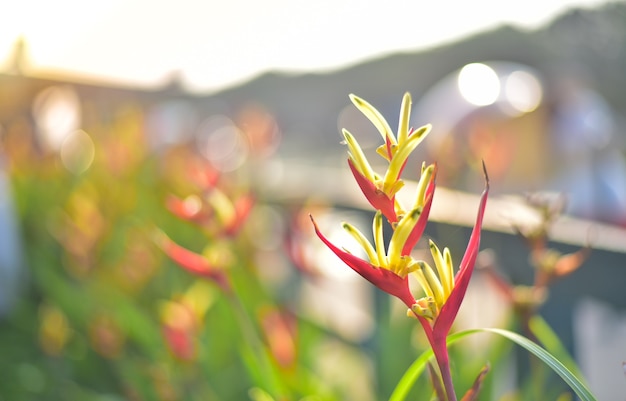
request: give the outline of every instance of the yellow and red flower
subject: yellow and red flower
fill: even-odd
[[[362,259],[350,252],[334,245],[324,236],[311,215],[316,234],[335,254],[353,270],[380,289],[400,299],[409,309],[408,314],[417,318],[422,326],[435,355],[448,400],[455,401],[456,396],[451,376],[446,339],[464,298],[474,267],[479,249],[481,230],[489,189],[489,181],[484,164],[485,188],[480,200],[477,217],[466,251],[455,276],[450,251],[445,247],[443,252],[430,240],[430,247],[437,273],[427,262],[413,259],[411,253],[423,233],[429,214],[434,195],[436,168],[434,164],[427,167],[423,164],[416,198],[412,207],[406,211],[396,199],[396,194],[404,185],[401,176],[409,156],[430,131],[430,124],[415,131],[409,128],[411,97],[407,92],[402,101],[397,137],[393,134],[389,125],[379,112],[367,102],[353,95],[349,97],[358,109],[367,116],[381,134],[385,142],[376,151],[390,163],[383,177],[374,172],[358,142],[346,129],[342,131],[349,150],[348,164],[363,194],[376,211],[373,223],[373,245],[358,229],[347,223],[343,223],[343,228],[361,245],[368,259]],[[408,273],[414,273],[426,296],[416,300],[409,287]],[[383,236],[383,215],[394,229],[386,249]]]
[[[194,252],[177,244],[173,241],[165,234],[158,230],[156,237],[156,243],[170,259],[176,263],[185,270],[197,276],[209,279],[213,281],[221,288],[225,291],[229,292],[231,288],[230,282],[227,275],[225,266],[214,264],[205,255]]]
[[[374,245],[372,245],[360,231],[348,223],[343,223],[343,228],[356,239],[368,256],[368,260],[362,259],[348,251],[340,249],[329,241],[320,231],[312,216],[311,217],[317,235],[337,256],[356,272],[380,289],[401,299],[409,308],[416,302],[409,289],[408,274],[419,267],[418,263],[410,256],[411,251],[420,239],[426,225],[431,206],[435,188],[435,165],[424,168],[418,187],[417,199],[411,211],[403,215],[397,223],[387,250],[385,250],[383,236],[383,213],[379,210],[374,217],[373,226]]]
[[[404,182],[400,178],[409,156],[426,136],[430,132],[431,126],[427,125],[415,130],[409,127],[409,120],[411,108],[411,97],[409,93],[404,94],[401,109],[397,137],[393,133],[385,118],[369,103],[355,95],[350,95],[351,102],[375,125],[386,143],[377,149],[377,153],[390,163],[384,176],[380,176],[373,170],[364,153],[355,138],[345,129],[341,130],[349,150],[348,163],[354,177],[365,197],[374,208],[381,211],[390,223],[396,223],[404,211],[395,198],[398,191],[404,186]]]

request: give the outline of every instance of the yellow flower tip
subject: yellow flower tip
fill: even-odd
[[[403,96],[399,121],[398,132],[398,143],[401,144],[405,143],[407,141],[409,132],[409,122],[412,103],[411,97],[408,91]]]
[[[349,96],[353,104],[374,124],[385,141],[389,140],[393,146],[397,142],[390,127],[388,123],[382,115],[378,112],[379,111],[366,101],[359,97],[351,93]]]
[[[212,206],[218,218],[222,224],[227,225],[233,222],[236,218],[236,212],[235,207],[231,199],[223,192],[216,188],[213,188],[207,196],[206,199],[208,203]]]
[[[399,179],[398,180],[394,182],[389,185],[388,186],[386,182],[383,182],[383,192],[390,198],[396,195],[405,184],[403,180]]]
[[[410,211],[402,216],[395,228],[389,243],[389,250],[388,255],[390,264],[398,263],[400,259],[402,250],[418,220],[422,212],[422,208],[418,208]]]
[[[416,303],[411,306],[411,309],[406,313],[410,316],[412,311],[412,314],[426,318],[433,321],[436,316],[436,306],[435,302],[432,297],[425,297],[416,301]]]
[[[366,253],[368,257],[371,264],[375,266],[380,266],[381,262],[379,259],[377,250],[372,245],[366,237],[356,228],[349,223],[343,222],[342,227],[345,231],[353,237]]]
[[[423,275],[424,280],[419,282],[425,291],[428,295],[433,297],[434,301],[438,307],[442,307],[446,300],[443,287],[441,282],[430,265],[424,261],[419,261],[420,269]],[[428,288],[424,287],[425,284]]]
[[[388,266],[388,259],[385,251],[384,244],[383,219],[382,213],[379,209],[375,215],[373,222],[373,229],[374,247],[375,247],[378,264],[382,266]]]
[[[390,162],[397,149],[397,145],[392,145],[390,150],[388,150],[387,145],[385,142],[384,144],[379,146],[376,150],[376,153],[382,157],[389,162]],[[391,155],[389,153],[390,151]]]
[[[356,95],[352,93],[351,93],[348,95],[351,101],[356,104],[357,103],[359,103],[363,101],[361,98]]]
[[[373,170],[368,161],[362,149],[354,137],[350,132],[343,128],[342,133],[346,143],[349,149],[349,157],[352,162],[357,170],[365,177],[370,181],[373,182],[377,179],[377,174]]]
[[[448,247],[444,248],[443,254],[437,246],[432,240],[429,240],[429,248],[435,264],[443,292],[443,303],[447,300],[451,293],[454,287],[454,277],[452,260]]]
[[[422,166],[422,172],[418,183],[418,187],[414,207],[423,206],[426,202],[426,193],[428,186],[435,171],[435,164],[431,164],[426,167]]]
[[[412,135],[425,136],[429,134],[432,129],[432,124],[428,123],[426,124],[425,124],[416,130],[414,130]]]

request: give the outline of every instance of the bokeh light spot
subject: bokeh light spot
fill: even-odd
[[[526,113],[534,111],[540,104],[543,95],[541,85],[538,79],[532,74],[525,71],[519,70],[511,73],[506,79],[504,85],[504,90],[506,98],[513,108],[522,113]]]
[[[234,170],[241,166],[247,158],[248,154],[248,149],[247,142],[241,131],[237,127],[228,117],[218,115],[207,118],[200,126],[197,132],[196,141],[200,153],[217,169],[225,172]]]
[[[62,163],[67,170],[77,175],[82,173],[88,169],[94,161],[95,151],[95,146],[93,141],[89,135],[83,130],[77,130],[68,135],[63,142],[60,148],[60,155]]]
[[[457,82],[459,91],[465,100],[470,103],[477,106],[485,106],[493,104],[498,98],[500,93],[500,82],[498,76],[494,70],[485,64],[479,63],[472,63],[463,67],[459,73]]]
[[[48,150],[55,151],[59,150],[67,135],[79,128],[80,124],[80,120],[81,108],[78,96],[73,89],[67,86],[52,86],[39,93],[33,103],[33,112],[38,129],[38,133],[43,144]]]

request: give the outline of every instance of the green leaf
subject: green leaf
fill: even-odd
[[[516,333],[506,330],[494,328],[483,328],[481,329],[472,329],[453,334],[447,338],[448,346],[454,343],[460,339],[469,335],[481,332],[488,332],[500,335],[510,340],[529,351],[557,373],[577,395],[583,401],[596,401],[596,400],[584,383],[579,379],[566,367],[550,353],[532,341]],[[401,401],[405,399],[410,389],[423,371],[428,361],[433,355],[432,349],[428,349],[422,353],[408,369],[398,383],[391,396],[389,401]]]
[[[596,400],[584,383],[557,359],[547,351],[535,343],[524,337],[516,333],[505,330],[493,328],[474,330],[474,332],[481,331],[496,333],[516,343],[530,352],[541,360],[558,374],[583,401],[594,401]]]
[[[540,315],[534,315],[529,321],[529,327],[532,332],[545,349],[561,362],[577,377],[583,377],[576,363],[561,342],[557,335]]]

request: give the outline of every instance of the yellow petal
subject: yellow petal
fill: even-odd
[[[350,94],[349,96],[354,105],[374,124],[386,142],[387,138],[388,138],[394,146],[397,142],[389,125],[383,116],[370,104],[368,102],[353,94]]]
[[[452,272],[450,268],[448,267],[445,259],[441,252],[434,242],[430,239],[429,244],[430,250],[443,288],[444,298],[444,302],[448,298],[453,288],[453,281]],[[447,255],[450,254],[448,249]],[[443,251],[447,250],[447,248]]]
[[[343,129],[342,132],[349,150],[349,154],[350,158],[358,171],[370,181],[373,182],[376,180],[376,175],[370,165],[361,148],[356,140],[347,130]]]
[[[445,302],[444,298],[443,291],[441,284],[433,270],[428,263],[421,261],[417,263],[419,263],[422,271],[427,282],[432,292],[435,302],[440,309]]]
[[[414,205],[414,207],[423,207],[425,203],[425,194],[432,177],[434,173],[435,166],[432,164],[424,169],[423,170],[418,184],[418,188]]]
[[[410,155],[426,136],[430,129],[428,126],[423,127],[417,132],[412,135],[404,142],[399,144],[398,150],[393,157],[384,178],[384,188],[390,187],[394,182],[400,178],[399,173]]]
[[[398,143],[401,144],[405,142],[408,138],[409,122],[412,102],[410,93],[406,92],[403,97],[399,121],[398,132]]]
[[[403,216],[398,223],[394,231],[390,240],[388,252],[388,257],[390,265],[399,264],[403,247],[416,224],[422,212],[422,208],[418,208],[412,210]]]
[[[370,261],[373,265],[380,266],[378,259],[377,254],[374,248],[364,235],[356,228],[350,224],[344,222],[342,225],[343,229],[351,235],[361,246],[367,254]]]
[[[375,247],[379,264],[379,266],[385,267],[389,266],[387,257],[385,253],[384,239],[383,230],[383,219],[382,214],[379,209],[379,211],[377,211],[373,221],[373,230]]]

